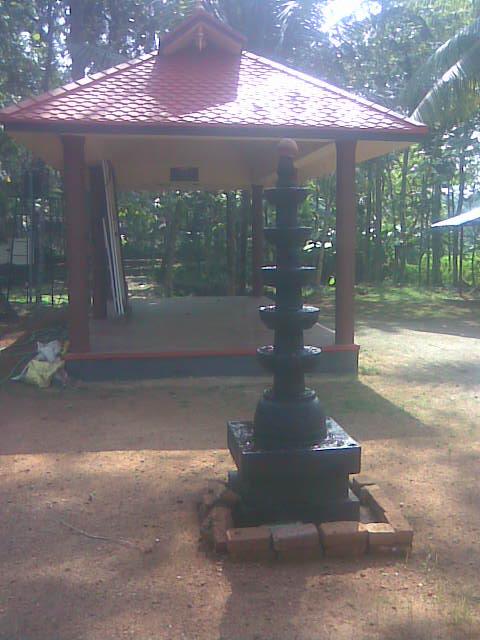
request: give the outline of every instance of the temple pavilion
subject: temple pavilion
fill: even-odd
[[[263,293],[260,271],[263,261],[263,188],[274,185],[277,144],[282,138],[294,138],[300,151],[296,162],[300,182],[336,171],[336,319],[334,331],[320,325],[310,342],[323,347],[335,369],[355,370],[358,348],[354,339],[354,298],[356,215],[355,164],[407,147],[427,134],[426,126],[300,72],[245,50],[245,38],[199,7],[173,31],[162,38],[159,50],[0,110],[0,120],[11,137],[63,174],[69,302],[68,320],[71,348],[69,367],[90,378],[107,376],[107,369],[120,371],[120,363],[126,364],[125,377],[162,374],[166,362],[180,375],[194,371],[217,373],[215,362],[227,362],[232,371],[240,373],[257,345],[266,342],[255,310]],[[105,252],[99,221],[104,214],[104,199],[93,178],[95,168],[106,160],[112,165],[118,190],[217,190],[252,189],[252,250],[253,298],[243,299],[212,299],[158,300],[147,305],[132,305],[132,316],[122,322],[106,319]]]

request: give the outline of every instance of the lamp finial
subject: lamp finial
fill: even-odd
[[[299,154],[298,146],[295,140],[291,139],[282,139],[279,143],[277,148],[278,154],[278,162],[277,173],[278,177],[277,186],[293,186],[297,184],[298,179],[297,170],[294,162]]]

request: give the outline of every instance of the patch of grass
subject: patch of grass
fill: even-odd
[[[455,289],[447,288],[430,289],[408,286],[397,286],[391,283],[385,283],[379,286],[363,285],[356,285],[356,315],[359,320],[372,318],[385,321],[431,319],[439,319],[444,318],[478,320],[478,311],[479,301],[460,296]],[[313,293],[309,302],[317,305],[327,314],[333,311],[335,298],[335,289],[326,287],[320,291]]]
[[[371,376],[380,375],[380,369],[374,365],[366,363],[361,363],[359,366],[359,374],[362,375],[367,376]]]
[[[18,293],[13,292],[11,295],[11,300],[12,304],[17,305],[28,305],[35,304],[35,296],[33,296],[33,303],[28,299],[26,294],[23,291]],[[54,306],[62,306],[68,304],[68,293],[54,293]],[[52,306],[52,301],[51,294],[42,294],[41,299],[41,306]]]
[[[357,313],[361,316],[370,317],[374,316],[385,320],[402,318],[407,319],[436,318],[448,317],[457,318],[463,317],[468,311],[468,301],[463,300],[455,291],[448,289],[431,290],[411,287],[401,287],[390,285],[384,285],[380,287],[357,287],[356,304]]]
[[[357,381],[350,381],[340,380],[334,386],[334,392],[329,393],[327,389],[318,386],[318,391],[320,398],[328,399],[328,405],[329,411],[341,413],[372,414],[378,413],[384,416],[392,416],[405,415],[405,411],[402,407],[387,401],[383,397],[371,391],[370,388]]]
[[[462,596],[453,605],[450,611],[449,619],[450,623],[453,627],[460,628],[467,632],[473,628],[474,618],[470,604],[468,602],[466,597]]]
[[[437,568],[438,564],[438,553],[435,549],[429,548],[425,556],[425,558],[421,564],[423,569],[426,574],[430,573],[433,570]]]

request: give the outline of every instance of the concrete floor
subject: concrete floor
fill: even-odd
[[[271,303],[267,298],[259,298],[244,297],[199,297],[131,299],[131,314],[126,318],[91,321],[91,343],[93,353],[133,354],[150,353],[169,354],[195,352],[254,352],[257,347],[272,342],[273,333],[265,328],[259,318],[258,306]],[[316,346],[332,345],[334,341],[334,331],[317,324],[312,330],[306,332],[306,343]]]

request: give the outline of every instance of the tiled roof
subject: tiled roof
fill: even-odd
[[[64,131],[98,131],[107,126],[124,131],[185,128],[204,132],[207,128],[269,130],[289,128],[300,131],[308,131],[310,135],[356,133],[359,137],[371,135],[383,139],[423,136],[428,132],[426,127],[321,81],[248,52],[237,55],[207,49],[203,53],[187,49],[171,56],[150,54],[35,98],[26,100],[0,111],[0,121],[9,125],[37,130],[52,128]]]

